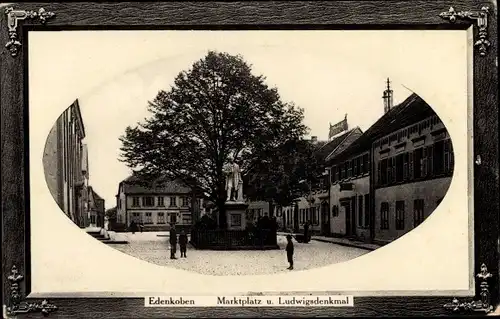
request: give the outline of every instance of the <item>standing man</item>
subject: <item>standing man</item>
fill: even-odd
[[[188,240],[187,235],[183,229],[181,229],[179,236],[180,255],[181,259],[182,257],[187,258],[186,254],[187,250],[187,244]]]
[[[289,233],[286,238],[287,238],[287,247],[286,245],[287,260],[289,263],[289,267],[286,269],[290,270],[293,270],[293,261],[294,247],[292,239],[292,237]]]
[[[170,259],[177,259],[175,256],[176,252],[177,238],[177,236],[175,228],[175,224],[171,223],[169,239],[170,245],[171,246],[170,249],[171,253],[170,255]]]
[[[310,224],[309,220],[305,222],[304,227],[304,242],[307,243],[309,242],[309,230]]]

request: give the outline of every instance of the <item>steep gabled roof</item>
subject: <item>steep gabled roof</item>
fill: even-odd
[[[428,117],[436,114],[432,108],[421,98],[417,94],[413,93],[401,103],[395,106],[381,117],[369,128],[353,143],[335,157],[328,160],[338,160],[343,159],[353,154],[365,151],[371,149],[371,145],[376,139],[389,134],[397,130],[417,122]]]

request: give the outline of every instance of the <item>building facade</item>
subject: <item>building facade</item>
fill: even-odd
[[[171,224],[183,226],[189,226],[193,225],[193,215],[200,216],[201,214],[200,210],[203,205],[203,199],[194,197],[191,189],[183,185],[179,182],[163,178],[157,179],[151,182],[145,182],[133,176],[119,183],[117,198],[117,219],[116,223],[128,226],[133,221],[138,224],[143,223],[145,231],[155,231],[168,230]]]
[[[43,161],[45,176],[48,187],[58,205],[61,209],[74,223],[83,228],[89,226],[88,205],[88,193],[89,175],[87,146],[83,142],[85,135],[85,130],[81,114],[78,99],[73,104],[62,113],[49,133],[45,147]]]
[[[338,159],[332,158],[330,173],[330,202],[332,210],[330,226],[331,234],[335,236],[345,236],[367,241],[371,241],[370,222],[370,172],[371,168],[370,159],[370,150],[361,152],[349,153],[345,154],[347,158]]]
[[[88,187],[89,203],[89,212],[88,210],[89,227],[104,227],[105,205],[105,200],[95,192],[95,190],[90,186]]]
[[[374,163],[377,171],[374,175],[375,209],[375,241],[381,243],[388,243],[410,231],[423,222],[436,208],[444,197],[450,185],[453,172],[454,162],[453,148],[449,134],[444,125],[436,114],[422,118],[414,117],[414,123],[393,131],[375,140],[373,144]],[[431,108],[421,102],[417,107]]]

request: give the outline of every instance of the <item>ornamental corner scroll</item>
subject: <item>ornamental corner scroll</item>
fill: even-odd
[[[452,23],[456,22],[458,18],[476,21],[478,30],[477,34],[479,39],[473,45],[478,48],[479,54],[481,56],[485,56],[487,53],[491,44],[488,38],[488,24],[489,6],[484,6],[478,11],[457,11],[451,6],[448,11],[440,13],[439,15],[441,18],[449,20]]]
[[[19,282],[24,281],[24,276],[20,274],[15,264],[11,269],[11,274],[7,277],[10,284],[10,304],[6,307],[4,306],[5,315],[8,318],[12,316],[16,316],[20,314],[24,314],[34,312],[41,312],[43,316],[48,316],[52,312],[58,310],[57,306],[50,304],[46,299],[39,303],[37,302],[32,302],[22,301],[20,290]]]
[[[475,300],[468,302],[460,302],[457,298],[453,298],[452,302],[444,305],[445,309],[455,312],[478,312],[489,313],[493,311],[493,307],[491,304],[491,295],[489,289],[488,279],[493,276],[488,270],[485,264],[482,264],[480,268],[480,272],[475,276],[480,279],[480,287],[479,300]]]
[[[28,11],[22,10],[15,10],[11,7],[5,8],[5,13],[7,16],[7,21],[9,36],[9,40],[5,46],[12,56],[14,57],[18,55],[21,44],[19,40],[17,29],[18,27],[18,21],[23,20],[30,19],[34,19],[38,18],[41,24],[45,24],[47,20],[55,16],[55,13],[47,11],[43,8],[41,8],[37,11],[29,10]]]

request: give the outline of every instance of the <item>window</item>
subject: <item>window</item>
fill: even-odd
[[[165,216],[163,212],[159,212],[157,215],[157,224],[165,224]]]
[[[386,173],[388,169],[388,160],[386,159],[384,159],[380,161],[379,166],[380,164],[379,171],[379,183],[380,185],[384,185],[387,184],[388,179],[387,178],[387,173]]]
[[[132,205],[133,207],[137,207],[140,206],[140,202],[138,201],[140,201],[139,197],[133,197],[132,200]]]
[[[231,226],[241,226],[242,222],[241,214],[231,214]]]
[[[423,169],[424,149],[422,148],[418,148],[420,149],[416,149],[413,153],[413,172],[414,178],[419,178],[423,177]]]
[[[176,201],[176,197],[170,197],[170,207],[175,207],[177,206]]]
[[[363,227],[363,216],[364,218],[363,211],[363,196],[361,195],[362,196],[358,196],[358,211],[359,209],[358,216],[358,225],[359,227]]]
[[[422,223],[424,219],[424,200],[422,199],[418,199],[414,200],[414,227],[416,227]]]
[[[177,222],[177,214],[175,213],[171,213],[169,217],[170,219],[170,223],[172,224],[176,224]]]
[[[149,197],[143,197],[142,200],[142,206],[146,207],[150,207],[154,206],[154,197],[147,196]]]
[[[152,215],[152,213],[150,212],[146,212],[145,215],[145,224],[153,224]]]
[[[91,215],[90,218],[90,222],[91,224],[95,224],[96,222],[96,216],[95,215]]]
[[[352,177],[352,173],[353,161],[348,161],[346,162],[347,168],[347,175],[346,177],[348,178]]]
[[[121,205],[122,203],[120,199],[118,199],[118,209],[121,209]]]
[[[354,172],[353,176],[356,176],[361,173],[360,168],[361,162],[359,157],[354,160]]]
[[[317,217],[316,215],[317,211],[316,213],[316,207],[310,207],[310,212],[311,218],[310,216],[311,223],[316,225],[318,221],[316,217]]]
[[[191,198],[187,197],[182,197],[182,207],[188,207],[189,205],[189,199]]]
[[[396,229],[399,230],[404,230],[405,228],[405,202],[403,201],[396,201]]]
[[[433,174],[438,175],[444,174],[445,172],[445,141],[441,141],[435,142],[433,146]]]
[[[339,207],[336,205],[335,204],[332,208],[332,216],[334,217],[338,217],[339,215]]]
[[[386,202],[382,202],[381,205],[381,223],[380,228],[384,230],[390,229],[389,228],[389,204]]]
[[[117,221],[118,223],[122,223],[122,215],[117,215]]]
[[[402,182],[404,179],[404,155],[406,154],[400,154],[395,158],[396,182]]]
[[[333,184],[334,183],[338,180],[337,171],[337,167],[335,166],[333,166],[330,172],[331,183]]]
[[[370,207],[369,194],[365,194],[367,195],[364,195],[364,216],[364,225],[365,227],[369,227],[370,223]]]
[[[158,197],[158,206],[163,206],[161,207],[165,206],[164,201],[164,197]]]
[[[140,213],[132,213],[132,221],[136,222],[137,223],[142,223],[142,214]]]
[[[364,156],[363,154],[363,171],[364,173],[368,173],[370,169],[370,167],[369,154],[365,154]]]
[[[409,153],[405,153],[404,155],[403,153],[403,180],[408,180],[409,178]]]

